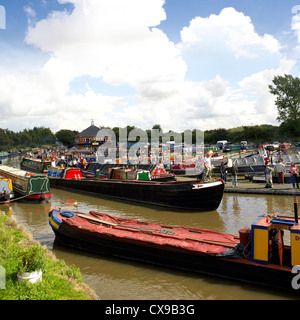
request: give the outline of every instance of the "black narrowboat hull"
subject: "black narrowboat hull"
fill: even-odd
[[[62,187],[74,190],[90,192],[119,199],[134,201],[146,204],[151,204],[169,207],[202,211],[216,210],[219,206],[223,196],[224,190],[224,182],[220,180],[212,183],[201,183],[197,181],[177,182],[179,181],[169,182],[137,181],[112,180],[108,179],[101,180],[83,179],[69,179],[53,178],[49,177],[51,187]]]
[[[293,279],[296,275],[292,273],[290,268],[271,265],[261,265],[242,258],[235,258],[219,257],[212,255],[190,251],[179,248],[173,248],[157,244],[145,245],[133,240],[125,239],[118,239],[104,234],[96,236],[83,229],[80,232],[68,225],[62,223],[57,231],[54,227],[53,229],[56,235],[57,240],[63,245],[99,254],[161,266],[200,274],[204,274],[215,277],[228,279],[261,286],[287,291],[294,294],[299,294],[300,291],[293,289],[292,284]]]

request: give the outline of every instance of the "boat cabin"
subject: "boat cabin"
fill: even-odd
[[[152,172],[150,170],[136,169],[134,165],[129,168],[121,167],[113,167],[108,169],[107,179],[131,180],[150,181],[150,180],[157,181],[170,181],[175,180],[173,172],[172,174],[168,174],[165,170],[162,165],[157,165]],[[99,179],[99,175],[95,175],[98,177]]]
[[[300,265],[300,224],[298,224],[298,218],[278,216],[279,217],[261,216],[251,225],[251,261],[260,264],[276,264],[282,266],[293,266]],[[286,231],[290,231],[290,238],[285,241],[291,243],[286,245],[285,245],[283,236]]]
[[[24,170],[28,170],[32,172],[41,173],[47,173],[48,170],[51,165],[51,161],[49,160],[45,160],[36,158],[32,158],[24,157],[21,162],[20,167],[20,168]]]
[[[107,177],[110,179],[130,180],[138,180],[149,181],[150,179],[150,171],[146,170],[136,170],[133,168],[128,169],[123,167],[119,167],[115,168],[109,168]]]

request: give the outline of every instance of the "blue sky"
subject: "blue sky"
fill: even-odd
[[[0,20],[5,18],[5,29],[0,29],[0,127],[18,131],[36,126],[49,127],[55,132],[61,129],[75,129],[81,131],[90,125],[92,118],[97,126],[123,127],[131,124],[143,129],[151,129],[153,125],[159,123],[164,130],[183,131],[187,129],[214,129],[267,123],[278,124],[276,120],[277,113],[274,98],[268,91],[268,87],[275,75],[287,73],[299,77],[300,27],[300,12],[291,12],[300,1],[228,0],[44,0],[0,0]]]

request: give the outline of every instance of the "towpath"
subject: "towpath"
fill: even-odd
[[[231,180],[227,181],[225,187],[225,193],[232,193],[255,194],[264,194],[279,195],[283,195],[300,196],[300,189],[294,189],[291,184],[286,184],[288,183],[282,184],[274,183],[272,188],[265,188],[265,183],[254,183],[250,182],[247,180],[238,179],[238,186],[236,187],[232,187],[232,185]]]

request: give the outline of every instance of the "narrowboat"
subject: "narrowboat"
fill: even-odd
[[[154,223],[149,223],[137,220],[120,218],[97,212],[84,213],[53,209],[49,214],[49,223],[58,240],[64,245],[96,253],[173,268],[220,277],[292,292],[298,294],[300,286],[297,282],[300,276],[300,224],[298,224],[298,218],[282,216],[277,217],[268,215],[258,217],[249,228],[241,229],[238,236],[229,234],[194,228],[162,225]],[[283,232],[289,232],[289,244],[284,244]]]
[[[285,142],[279,145],[279,150],[284,151],[288,150],[291,146],[291,144],[287,142]]]
[[[82,172],[80,168],[76,168],[68,167],[67,168],[61,167],[49,167],[47,174],[47,175],[49,179],[53,178],[70,179],[82,179],[83,177]]]
[[[0,160],[3,159],[4,159],[8,158],[9,154],[8,152],[3,151],[1,152],[0,153]]]
[[[0,168],[0,175],[12,180],[13,191],[14,191],[16,198],[26,200],[33,202],[50,201],[51,197],[50,186],[49,180],[47,176],[39,174],[29,173],[23,170],[17,169],[12,167],[1,165]]]
[[[12,184],[12,180],[4,177],[0,176],[0,204],[7,203],[11,202],[10,201],[14,196],[13,188]]]
[[[171,172],[172,172],[177,175],[184,175],[182,174],[191,175],[195,175],[199,174],[196,169],[196,164],[194,161],[193,163],[189,162],[191,163],[173,164],[171,166]]]
[[[198,180],[182,181],[164,181],[150,180],[150,175],[149,171],[132,171],[125,168],[109,168],[108,177],[90,178],[78,176],[74,177],[71,173],[73,168],[52,170],[52,167],[48,173],[51,187],[60,187],[70,189],[79,192],[88,192],[102,196],[106,196],[118,199],[138,202],[144,204],[150,204],[183,209],[187,209],[201,211],[207,211],[214,210],[218,208],[222,199],[224,191],[224,181],[220,180],[209,182],[202,182]]]
[[[237,144],[227,143],[223,148],[223,152],[226,152],[237,151],[241,150],[241,146]]]
[[[23,170],[25,170],[36,173],[47,173],[49,168],[51,165],[51,161],[49,160],[45,160],[37,158],[25,157],[21,160],[20,167]]]
[[[170,171],[176,175],[181,175],[194,176],[199,175],[200,171],[199,172],[200,166],[196,163],[196,159],[192,159],[194,160],[188,162],[186,161],[185,161],[180,164],[172,164],[171,167]],[[216,154],[211,157],[211,159],[212,169],[217,168],[220,166],[222,161],[224,161],[224,157]]]

